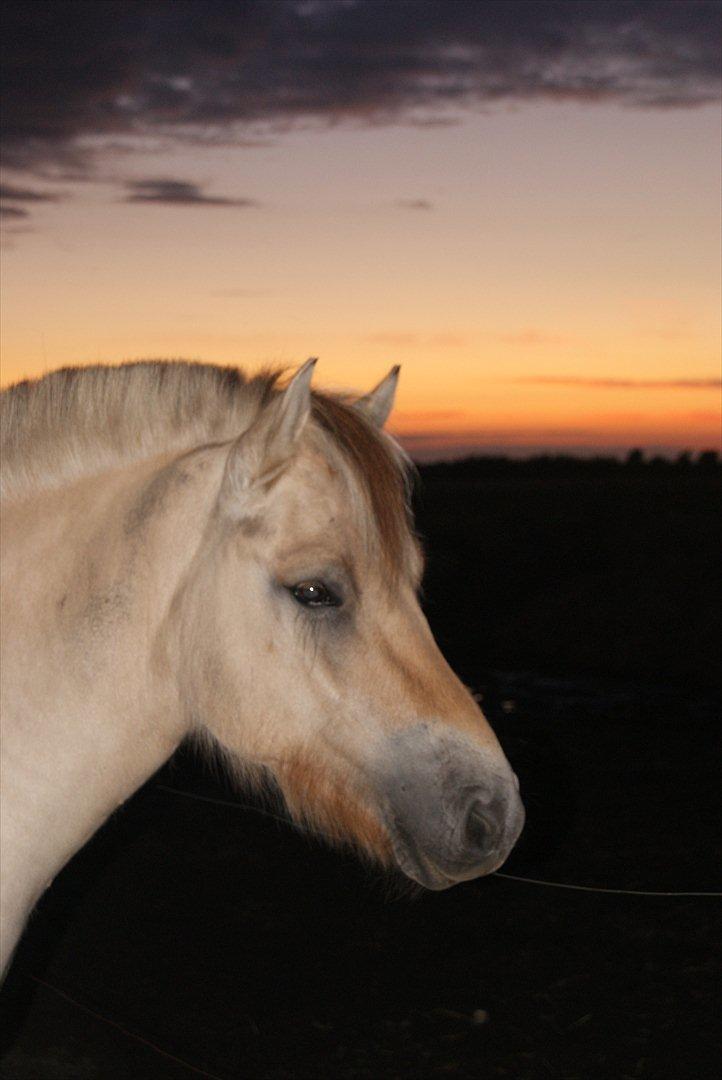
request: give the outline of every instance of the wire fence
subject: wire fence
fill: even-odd
[[[76,1009],[117,1031],[121,1035],[185,1069],[190,1073],[212,1080],[225,1080],[219,1075],[188,1061],[158,1044],[78,1000],[66,991],[50,982],[31,974],[30,979],[57,996]],[[493,876],[513,882],[542,887],[572,890],[600,894],[653,897],[722,897],[722,892],[681,890],[677,891],[628,889],[583,885],[532,878],[496,871]],[[162,784],[156,782],[154,789],[167,794],[230,808],[235,810],[250,811],[288,825],[287,819],[259,806],[208,796]]]
[[[722,897],[722,891],[695,891],[691,890],[677,891],[643,889],[626,889],[558,882],[520,876],[499,871],[495,871],[492,876],[531,885],[603,894],[655,897],[684,897],[688,898],[699,897],[718,898]],[[288,825],[288,820],[261,807],[198,794],[157,783],[155,789],[175,795],[232,808],[238,810],[250,811],[273,819]]]

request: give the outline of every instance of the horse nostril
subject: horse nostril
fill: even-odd
[[[467,817],[465,831],[468,844],[478,852],[486,852],[492,845],[492,835],[493,831],[483,812],[482,805],[478,800],[472,804]]]

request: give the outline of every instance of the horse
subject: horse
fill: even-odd
[[[237,369],[169,360],[65,369],[11,387],[2,394],[2,966],[6,968],[31,911],[58,872],[100,827],[190,736],[220,748],[240,783],[273,783],[294,822],[436,891],[490,873],[503,863],[522,830],[524,812],[517,780],[475,698],[445,662],[418,603],[424,558],[410,512],[410,461],[383,428],[394,403],[398,367],[361,398],[312,390],[313,359],[289,378],[276,370],[248,376]]]

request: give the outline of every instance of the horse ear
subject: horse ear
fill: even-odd
[[[292,457],[311,410],[310,384],[317,358],[310,358],[296,373],[285,389],[260,414],[250,427],[234,442],[227,459],[222,488],[223,501],[231,500],[255,488],[267,489],[281,473]]]
[[[367,394],[359,399],[354,403],[356,408],[366,416],[375,426],[382,428],[386,422],[392,410],[399,376],[400,365],[395,365],[385,377]]]

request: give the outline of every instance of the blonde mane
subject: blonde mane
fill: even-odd
[[[185,451],[207,443],[228,441],[246,430],[277,392],[283,372],[274,369],[249,377],[236,368],[180,361],[146,361],[119,365],[61,369],[37,380],[20,382],[0,393],[0,481],[3,498],[22,497],[155,454]],[[344,397],[314,391],[312,421],[330,453],[340,457],[359,481],[376,523],[384,552],[395,562],[409,542],[409,462],[398,446],[384,434],[376,430]]]

